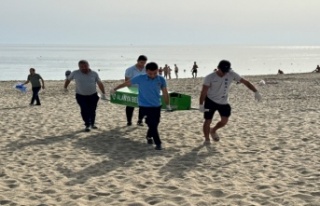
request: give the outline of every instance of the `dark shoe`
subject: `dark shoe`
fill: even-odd
[[[152,145],[153,145],[153,139],[148,137],[147,138],[147,144]]]
[[[143,121],[138,121],[137,124],[139,126],[143,126],[145,125],[141,122]]]
[[[156,145],[155,150],[162,150],[162,146],[160,145]]]
[[[129,122],[128,121],[127,126],[132,126],[132,124],[133,123]]]
[[[86,127],[84,131],[86,132],[90,132],[90,127]]]
[[[98,129],[98,127],[94,125],[93,126],[92,124],[91,129]]]

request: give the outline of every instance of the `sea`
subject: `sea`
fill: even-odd
[[[241,75],[251,75],[274,74],[280,69],[287,73],[302,73],[314,71],[316,66],[320,64],[320,46],[273,46],[219,45],[201,46],[189,45],[137,46],[138,45],[118,46],[76,45],[32,45],[0,45],[0,80],[25,80],[29,72],[29,68],[35,68],[37,72],[46,80],[61,80],[65,79],[65,71],[70,70],[76,70],[78,61],[82,59],[89,61],[91,69],[97,71],[103,80],[113,80],[124,79],[124,73],[127,68],[135,64],[138,56],[143,54],[147,56],[149,62],[155,62],[160,66],[167,64],[173,68],[176,63],[179,70],[179,78],[190,78],[192,65],[196,60],[198,67],[198,76],[202,77],[207,75],[215,69],[221,59],[225,59],[230,61],[232,65],[232,69]]]

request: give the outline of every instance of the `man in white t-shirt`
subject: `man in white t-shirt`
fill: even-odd
[[[125,70],[125,81],[128,81],[132,79],[137,76],[146,74],[145,66],[147,61],[147,57],[143,55],[140,55],[137,60],[137,63],[134,65]],[[134,107],[127,106],[126,108],[127,126],[131,126],[132,124],[132,116],[133,118]],[[139,126],[143,126],[142,120],[143,122],[143,117],[141,113],[139,112],[137,125]],[[132,87],[138,87],[138,85],[132,85]]]
[[[199,111],[203,112],[204,114],[205,121],[203,125],[203,129],[205,140],[205,142],[211,142],[209,137],[210,133],[214,141],[219,141],[220,139],[216,131],[226,125],[231,114],[231,107],[228,102],[228,94],[231,83],[234,81],[242,83],[249,89],[255,93],[255,99],[260,101],[262,98],[256,88],[248,81],[244,79],[238,74],[231,69],[231,63],[225,60],[221,60],[216,71],[206,76],[204,82],[200,97],[199,104]],[[219,112],[221,119],[210,131],[210,127],[215,111]]]

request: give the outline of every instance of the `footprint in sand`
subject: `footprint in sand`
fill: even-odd
[[[15,188],[19,186],[19,183],[15,180],[5,180],[4,182],[6,183],[8,187],[12,189]]]
[[[57,192],[55,190],[47,189],[49,190],[45,190],[41,193],[46,194],[54,194]]]
[[[101,192],[96,192],[95,195],[100,196],[109,196],[112,194],[108,192],[104,192],[100,191]]]
[[[142,184],[138,184],[136,187],[140,189],[146,189],[147,187],[147,186]]]
[[[91,201],[97,199],[99,197],[96,195],[88,195],[87,197],[89,198],[87,199]]]
[[[210,195],[211,193],[214,197],[218,197],[218,198],[226,196],[226,195],[222,190],[218,189],[215,190],[211,191],[210,190]]]
[[[271,187],[267,185],[258,185],[256,188],[259,190],[269,189]]]
[[[146,206],[146,204],[140,203],[129,203],[128,206]]]
[[[72,194],[68,196],[70,197],[70,198],[74,200],[78,199],[84,196],[82,195],[76,194]]]
[[[5,205],[13,203],[12,202],[8,200],[0,200],[0,205]]]
[[[173,186],[169,186],[165,188],[167,188],[167,189],[172,190],[175,191],[173,190],[178,190],[180,188]]]
[[[59,155],[52,155],[49,157],[56,159],[58,159],[62,157]]]
[[[295,194],[297,195],[292,195],[292,197],[301,199],[302,200],[307,201],[307,202],[312,200],[314,197],[309,195],[303,194]]]

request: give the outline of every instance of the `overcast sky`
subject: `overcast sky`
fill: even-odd
[[[0,0],[0,43],[5,43],[70,44],[126,45],[183,44],[263,44],[320,45],[320,0]]]

